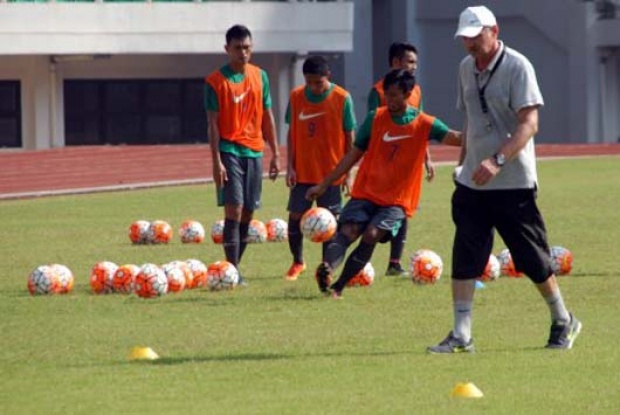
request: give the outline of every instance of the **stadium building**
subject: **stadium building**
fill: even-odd
[[[464,54],[460,42],[453,39],[459,13],[465,5],[486,4],[496,13],[500,26],[500,36],[507,44],[528,56],[535,66],[546,103],[538,137],[541,142],[620,142],[620,0],[560,0],[482,1],[478,2],[414,0],[252,1],[180,0],[174,1],[64,0],[0,0],[0,148],[42,149],[79,145],[183,143],[206,142],[206,119],[203,102],[203,77],[227,62],[223,51],[225,29],[237,23],[246,24],[253,33],[255,46],[253,61],[268,71],[281,142],[285,141],[284,115],[290,89],[303,82],[301,64],[308,53],[322,53],[330,58],[334,81],[346,87],[353,96],[358,120],[363,119],[369,87],[387,71],[387,49],[393,40],[407,40],[418,46],[420,63],[418,78],[423,90],[425,108],[458,129],[462,119],[455,109],[457,67]]]

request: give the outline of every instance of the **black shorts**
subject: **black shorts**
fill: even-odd
[[[298,184],[291,188],[288,204],[288,211],[292,213],[304,213],[312,207],[313,202],[306,199],[305,195],[308,189],[315,185],[309,184]],[[325,208],[329,210],[337,217],[342,210],[342,198],[340,186],[329,186],[325,193],[316,199],[317,206]]]
[[[551,261],[544,222],[536,204],[536,189],[493,190],[489,191],[476,190],[457,184],[452,199],[452,215],[456,228],[453,248],[452,269],[452,279],[473,279],[482,274],[493,248],[494,229],[496,229],[510,251],[517,270],[523,272],[535,283],[542,283],[552,274]]]
[[[226,170],[228,179],[222,188],[218,190],[218,206],[229,205],[242,205],[244,209],[251,211],[258,209],[261,205],[262,179],[262,157],[255,158],[245,157],[240,157],[230,153],[221,152],[220,157]]]
[[[369,224],[379,229],[387,231],[386,236],[380,242],[385,243],[398,233],[405,215],[403,208],[399,206],[381,206],[367,200],[351,198],[346,204],[339,218],[339,224],[349,223],[353,223],[361,225],[360,233],[363,233],[365,229]]]

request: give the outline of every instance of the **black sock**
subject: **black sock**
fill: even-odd
[[[301,264],[303,263],[303,235],[300,229],[300,219],[293,220],[289,216],[288,229],[288,241],[289,249],[293,257],[293,261],[296,263]]]
[[[247,245],[247,239],[249,228],[249,223],[245,223],[241,222],[240,224],[239,222],[239,258],[238,260],[240,264],[242,257]]]
[[[324,244],[323,251],[323,262],[328,264],[332,271],[340,265],[344,258],[346,250],[351,243],[347,237],[341,233],[337,233],[337,235],[333,238]]]
[[[372,256],[375,246],[375,244],[368,244],[361,240],[357,247],[349,256],[346,262],[343,270],[339,278],[332,286],[333,289],[339,291],[343,290],[349,280],[350,280],[361,271],[370,260]]]
[[[403,253],[404,247],[406,240],[407,233],[408,223],[407,219],[404,219],[398,232],[396,236],[393,237],[390,243],[390,262],[395,263],[399,263]]]
[[[223,240],[223,244],[226,257],[226,260],[231,263],[237,268],[239,261],[239,222],[229,219],[225,219],[224,223]]]

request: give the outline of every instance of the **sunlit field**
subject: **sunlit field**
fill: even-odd
[[[426,354],[425,348],[440,341],[451,328],[450,266],[453,225],[450,218],[451,166],[440,167],[435,182],[424,185],[420,209],[411,222],[404,261],[418,248],[431,248],[441,255],[445,266],[442,278],[433,286],[414,286],[408,278],[383,277],[390,246],[379,245],[371,262],[378,274],[372,287],[347,289],[341,302],[320,296],[313,276],[321,246],[304,242],[308,269],[297,282],[286,282],[283,277],[291,261],[286,242],[249,245],[240,268],[250,285],[225,293],[197,289],[146,301],[134,295],[92,295],[88,278],[93,264],[105,260],[121,264],[163,263],[178,259],[196,258],[208,263],[225,258],[220,244],[181,244],[176,231],[184,219],[198,219],[207,229],[222,216],[212,185],[161,188],[146,190],[0,202],[2,222],[0,292],[0,414],[160,414],[617,414],[620,401],[620,273],[617,266],[620,260],[620,157],[544,161],[539,163],[539,205],[547,222],[550,244],[569,247],[575,258],[572,274],[560,280],[566,304],[585,326],[572,351],[544,350],[550,323],[548,309],[528,279],[502,278],[477,291],[473,313],[477,354],[441,356]],[[31,297],[26,289],[27,276],[38,264],[65,263],[76,276],[76,287],[70,295]],[[126,229],[136,219],[167,220],[175,230],[173,241],[166,245],[142,246],[130,244]],[[283,180],[264,183],[264,206],[256,215],[259,219],[286,218],[287,190]],[[449,393],[458,382],[472,382],[485,393],[482,399],[453,398]],[[131,362],[127,357],[134,346],[149,346],[162,357],[152,362]],[[505,246],[497,237],[495,253]]]

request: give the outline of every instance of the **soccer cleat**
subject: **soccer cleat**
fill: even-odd
[[[571,314],[570,313],[571,321],[567,324],[562,324],[554,321],[551,326],[549,339],[546,348],[555,349],[571,349],[574,342],[582,328],[582,323]]]
[[[409,275],[408,271],[404,270],[401,265],[400,263],[394,262],[390,262],[386,271],[386,276],[400,276],[405,277],[409,276]]]
[[[432,346],[427,348],[427,352],[434,354],[447,353],[471,353],[475,352],[475,350],[472,337],[467,343],[460,339],[455,337],[451,330],[446,338],[436,346]]]
[[[328,265],[322,262],[317,268],[315,276],[319,289],[322,293],[328,294],[330,293],[329,286],[331,282],[331,271]]]
[[[343,299],[342,294],[342,290],[338,290],[334,289],[330,295],[331,299],[339,300]]]
[[[297,279],[301,273],[305,271],[306,267],[306,263],[296,263],[294,262],[289,269],[285,276],[285,279],[289,281],[293,281],[297,280]]]
[[[237,285],[243,287],[247,287],[249,284],[245,278],[239,273],[239,277]]]

